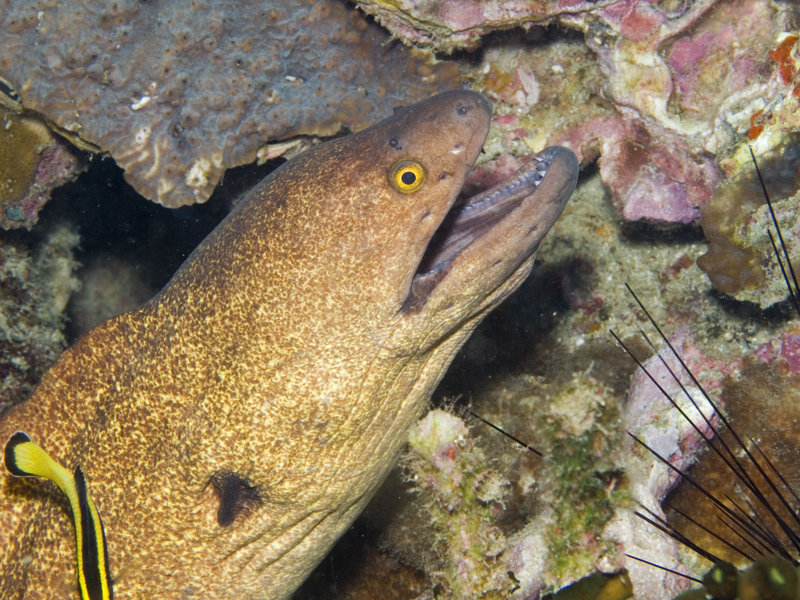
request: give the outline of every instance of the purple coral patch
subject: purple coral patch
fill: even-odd
[[[721,180],[721,175],[710,156],[692,150],[683,138],[652,123],[648,130],[641,121],[613,117],[599,118],[565,133],[556,142],[576,149],[581,160],[590,159],[598,153],[601,179],[611,190],[616,211],[628,221],[644,220],[661,223],[690,223],[699,217],[699,209],[711,196]]]

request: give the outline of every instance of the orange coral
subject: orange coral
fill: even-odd
[[[792,54],[792,52],[798,39],[796,35],[789,35],[774,49],[769,52],[769,58],[774,62],[778,64],[781,78],[784,84],[789,85],[793,81],[797,71],[797,66]],[[793,95],[798,96],[798,84],[793,89]]]

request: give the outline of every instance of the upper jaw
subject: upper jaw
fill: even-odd
[[[517,265],[533,253],[541,240],[561,213],[577,182],[578,164],[575,155],[566,148],[555,146],[545,149],[504,180],[452,207],[431,239],[414,276],[407,296],[402,306],[402,312],[418,312],[434,291],[449,274],[457,263],[472,261],[491,263],[499,259],[518,258]]]

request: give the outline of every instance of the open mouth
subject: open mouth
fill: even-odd
[[[493,228],[527,199],[535,193],[544,180],[553,161],[558,155],[569,151],[559,147],[549,147],[534,157],[506,179],[468,198],[459,200],[451,209],[431,239],[414,276],[409,294],[403,305],[403,311],[413,311],[421,307],[430,293],[447,273],[452,262],[462,251]]]

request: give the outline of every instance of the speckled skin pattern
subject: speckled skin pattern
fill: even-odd
[[[144,196],[171,208],[206,200],[226,168],[251,162],[262,144],[303,134],[331,135],[344,126],[356,132],[396,107],[418,101],[439,90],[456,87],[461,79],[454,63],[431,64],[431,59],[407,50],[343,3],[332,0],[282,0],[266,2],[219,0],[177,2],[125,0],[56,1],[0,0],[0,75],[20,97],[24,108],[38,111],[59,126],[109,153],[126,172],[126,179]]]
[[[21,429],[66,467],[82,466],[106,530],[115,598],[282,599],[288,597],[354,519],[393,464],[406,438],[449,362],[480,320],[523,281],[532,267],[535,249],[560,213],[577,180],[577,162],[570,152],[555,159],[535,192],[451,259],[440,280],[411,311],[403,308],[429,242],[453,203],[485,139],[492,106],[481,94],[456,89],[434,97],[361,132],[317,146],[265,178],[200,245],[162,291],[140,309],[97,326],[63,354],[28,401],[12,409],[0,423],[0,440]],[[16,479],[5,473],[0,481],[0,598],[77,598],[72,526],[61,494],[46,481]],[[225,472],[241,475],[257,492],[260,500],[223,527],[218,521],[219,499],[211,482]],[[416,193],[402,194],[387,182],[391,164],[410,156],[424,165],[428,178]]]

